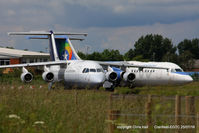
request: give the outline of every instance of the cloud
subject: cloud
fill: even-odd
[[[123,27],[115,28],[95,28],[87,29],[88,33],[88,38],[86,39],[92,48],[93,49],[103,50],[104,49],[119,49],[121,53],[127,52],[130,48],[134,48],[134,45],[137,40],[142,36],[144,36],[148,34],[159,34],[172,40],[173,44],[176,45],[181,41],[182,41],[186,38],[188,39],[199,38],[199,19],[197,20],[180,22],[172,24],[165,24],[157,23],[152,25],[136,26]]]
[[[47,25],[52,28],[54,24],[67,25],[75,28],[88,27],[120,27],[140,25],[144,25],[153,24],[158,22],[163,23],[174,23],[182,21],[189,19],[193,20],[199,18],[199,1],[195,0],[189,0],[191,1],[183,0],[166,0],[162,1],[154,0],[127,0],[123,1],[119,0],[104,0],[100,1],[86,0],[61,0],[57,1],[49,0],[45,0],[41,1],[37,0],[32,1],[20,0],[2,0],[0,3],[0,10],[3,14],[3,16],[0,15],[1,19],[3,17],[2,21],[0,23],[5,24],[15,24],[28,26],[33,24],[37,27]]]
[[[88,32],[89,34],[88,38],[83,43],[83,45],[89,45],[92,51],[97,50],[102,50],[105,48],[113,48],[118,49],[124,52],[133,47],[134,42],[141,36],[152,33],[155,34],[162,34],[163,36],[171,38],[175,44],[184,39],[185,38],[189,38],[198,37],[199,9],[199,0],[166,0],[162,1],[158,0],[127,0],[123,1],[119,0],[62,0],[57,1],[51,0],[36,0],[32,1],[22,0],[1,0],[0,3],[0,43],[5,45],[10,43],[10,38],[8,38],[6,33],[10,31],[19,31],[42,30],[49,30],[51,29],[60,31],[83,32]],[[46,45],[31,45],[38,42],[28,43],[32,41],[26,41],[22,38],[16,40],[12,42],[12,45],[18,48],[23,48],[23,43],[26,43],[27,48],[38,51],[45,50]],[[75,42],[78,45],[79,49],[83,49],[81,43]]]

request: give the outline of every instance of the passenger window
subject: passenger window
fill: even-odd
[[[96,72],[96,69],[90,69],[90,72]]]

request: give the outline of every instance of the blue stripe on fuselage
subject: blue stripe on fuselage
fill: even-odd
[[[189,73],[189,72],[171,72],[174,73],[182,75],[194,75]]]

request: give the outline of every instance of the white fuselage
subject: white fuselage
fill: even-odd
[[[93,61],[88,61],[78,60],[74,60],[76,61],[72,61],[66,66],[61,67],[59,66],[51,66],[50,69],[54,74],[55,75],[55,79],[56,81],[60,81],[63,80],[66,88],[70,88],[72,89],[73,87],[78,88],[96,88],[101,87],[105,80],[105,74],[103,70],[102,66],[97,63]]]
[[[132,61],[128,62],[128,63],[136,65],[144,65],[154,67],[164,67],[168,68],[168,70],[164,69],[153,69],[145,68],[142,70],[137,69],[139,68],[129,68],[131,72],[133,72],[136,76],[134,83],[135,86],[142,86],[147,85],[151,86],[156,85],[161,85],[178,84],[185,84],[193,81],[192,77],[191,77],[182,72],[184,71],[177,65],[173,63],[165,62],[143,62]]]
[[[134,72],[136,79],[135,77],[134,84],[136,86],[143,86],[147,85],[152,86],[157,85],[161,85],[178,84],[185,84],[190,82],[194,80],[188,75],[185,75],[171,72],[166,70],[160,69],[144,69],[141,71],[137,70],[139,69],[132,68],[131,71]]]

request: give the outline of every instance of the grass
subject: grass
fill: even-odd
[[[170,86],[172,85],[164,86],[151,86],[137,87],[133,89],[125,88],[116,88],[115,93],[118,94],[129,94],[146,95],[150,94],[153,95],[170,96],[176,95],[187,96],[187,95],[194,96],[199,96],[199,82],[192,82],[192,83],[184,85],[178,85]]]
[[[80,131],[90,132],[94,131],[99,133],[103,132],[106,128],[105,120],[106,118],[106,113],[108,109],[108,105],[107,100],[109,94],[105,92],[97,92],[94,90],[67,90],[60,89],[58,90],[48,91],[47,88],[37,89],[26,89],[28,88],[20,89],[7,89],[0,89],[0,132],[7,132],[5,133],[14,132],[46,132],[58,132],[56,133],[65,132],[82,132]],[[11,114],[17,115],[21,119],[15,118],[9,118],[9,115],[13,115]],[[34,124],[38,122],[38,121],[44,124]]]
[[[0,133],[28,133],[66,133],[64,132],[71,133],[77,132],[98,133],[107,132],[108,125],[105,121],[107,120],[107,112],[109,109],[109,97],[112,92],[107,92],[103,90],[64,90],[62,86],[59,85],[56,90],[49,91],[46,83],[37,80],[30,84],[23,84],[14,79],[12,82],[5,82],[0,84]],[[126,88],[116,88],[114,94],[136,94],[141,96],[133,100],[131,99],[127,99],[123,100],[119,99],[114,100],[114,109],[118,109],[125,113],[145,113],[143,107],[145,107],[145,103],[147,98],[141,97],[148,94],[157,95],[188,95],[199,96],[198,85],[199,87],[199,82],[194,82],[184,86],[169,86],[147,87],[138,87],[133,90]],[[154,111],[157,113],[165,113],[172,112],[170,108],[174,106],[174,102],[165,101],[163,105],[161,100],[158,99],[155,101],[160,102],[154,106]],[[131,118],[127,120],[121,117],[121,121],[127,121],[137,123],[145,123],[145,120],[138,117],[136,118]],[[30,85],[34,86],[32,90],[30,87]]]

